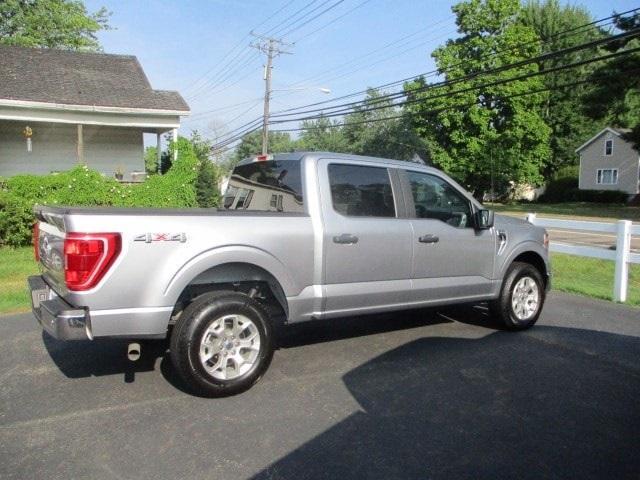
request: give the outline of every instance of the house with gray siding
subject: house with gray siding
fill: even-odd
[[[607,127],[575,150],[580,155],[579,188],[583,190],[620,190],[632,195],[640,194],[640,153],[634,149],[631,143],[624,139],[624,135],[629,130]]]
[[[176,139],[181,117],[190,114],[189,107],[177,91],[153,90],[136,56],[30,48],[0,45],[0,178],[25,173],[43,174],[70,169],[80,162],[110,177],[122,169],[125,180],[130,180],[138,172],[144,172],[144,150],[143,133],[155,134],[156,145],[160,146],[161,136],[170,132]]]

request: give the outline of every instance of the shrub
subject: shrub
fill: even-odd
[[[169,148],[171,156],[177,148],[177,159],[165,176],[155,175],[142,184],[128,185],[122,184],[111,178],[107,178],[83,165],[78,166],[68,171],[44,176],[30,175],[20,175],[0,181],[0,245],[20,246],[30,244],[32,226],[35,220],[33,216],[33,205],[39,205],[150,207],[197,207],[196,192],[196,184],[199,163],[192,145],[188,140],[181,138]]]
[[[29,244],[31,240],[32,230],[34,219],[32,212],[32,204],[29,202],[5,191],[0,191],[0,245],[15,247]]]
[[[579,175],[579,165],[569,165],[561,167],[557,170],[553,176],[554,179],[559,179],[563,178],[572,177],[577,179]]]
[[[565,177],[552,180],[547,184],[544,194],[539,197],[539,202],[544,203],[558,203],[562,202],[575,201],[575,192],[578,191],[578,177]]]
[[[629,196],[626,192],[615,190],[577,190],[575,193],[575,201],[601,203],[616,203],[621,204],[627,202]]]
[[[218,174],[216,166],[209,160],[200,161],[196,183],[196,194],[198,206],[202,208],[209,208],[217,206],[219,201],[218,180]]]

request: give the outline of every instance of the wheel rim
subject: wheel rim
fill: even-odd
[[[535,280],[531,277],[525,276],[520,279],[515,285],[513,289],[511,298],[512,308],[514,314],[518,320],[523,321],[527,320],[534,316],[537,312],[540,300],[539,288]]]
[[[208,374],[219,380],[229,380],[237,378],[247,373],[256,364],[260,350],[260,335],[256,324],[250,319],[243,315],[226,315],[216,319],[211,322],[201,337],[199,355],[201,364]]]

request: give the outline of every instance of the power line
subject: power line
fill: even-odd
[[[349,125],[367,124],[390,120],[394,119],[409,118],[416,116],[422,116],[426,114],[435,114],[454,109],[469,108],[477,105],[477,101],[456,105],[451,105],[418,113],[403,112],[402,114],[380,118],[370,119],[359,121],[350,121],[340,122],[319,126],[314,126],[280,129],[274,129],[273,132],[294,132],[317,129],[332,128],[338,128]],[[506,100],[519,97],[547,92],[557,89],[566,88],[571,88],[580,85],[590,83],[591,79],[587,78],[579,81],[562,84],[552,87],[547,87],[520,93],[510,95],[502,98]],[[630,73],[640,72],[640,69],[632,69],[625,72]],[[634,50],[640,50],[640,47]]]
[[[252,28],[256,29],[263,25],[281,12],[294,2],[296,0],[289,0],[280,8],[264,20]],[[239,40],[222,58],[218,64],[217,67],[228,57],[249,38],[249,34],[247,34]],[[217,66],[214,66],[194,82],[187,87],[184,91],[188,91],[203,79],[209,75]]]
[[[294,31],[332,9],[344,0],[340,0],[300,25],[296,25],[297,23],[332,1],[333,0],[326,0],[311,10],[298,16],[319,0],[313,0],[304,6],[285,19],[268,30],[264,35],[270,34],[273,38],[280,32],[285,29],[289,28],[289,31]],[[220,74],[223,76],[217,75],[202,85],[187,98],[193,98],[207,88],[210,88],[209,94],[217,88],[218,88],[226,81],[234,76],[237,72],[241,71],[253,61],[258,56],[254,55],[247,58],[245,54],[244,63],[236,66],[233,70]],[[240,63],[242,55],[247,52],[244,51],[239,53],[229,61],[225,67],[221,69],[221,73],[236,60]],[[233,84],[239,83],[240,79]]]
[[[616,35],[584,43],[570,47],[521,60],[517,62],[486,70],[482,70],[457,78],[423,86],[414,89],[408,92],[403,91],[382,95],[373,100],[369,101],[365,100],[369,105],[395,99],[428,90],[446,87],[485,75],[498,73],[534,63],[548,60],[553,58],[589,48],[600,46],[609,43],[614,42],[622,38],[637,36],[640,31],[638,28]],[[346,107],[355,107],[363,104],[362,100],[335,105],[330,107],[297,111],[290,113],[274,113],[272,117],[277,118],[329,110],[333,114],[332,110],[339,109],[345,110]]]
[[[309,37],[321,30],[335,23],[346,16],[373,0],[364,0],[346,12],[312,31],[292,42],[296,44]]]
[[[357,61],[368,57],[404,41],[409,38],[414,37],[422,33],[427,33],[432,32],[433,28],[446,22],[453,18],[453,15],[451,15],[415,32],[401,37],[395,40],[364,54],[336,66],[317,73],[314,75],[285,86],[288,87],[293,87],[306,82],[312,79],[316,79],[329,73],[351,65]]]
[[[281,26],[314,4],[319,0],[312,0],[306,4],[301,8],[285,19],[278,24],[263,33],[264,35],[268,35],[272,34],[273,35],[277,34],[277,32],[282,30]],[[294,20],[297,21],[299,20]]]
[[[298,30],[326,13],[336,7],[340,4],[344,2],[344,0],[339,0],[334,3],[311,18],[299,25],[286,31],[282,36],[286,36]],[[325,4],[327,3],[329,2],[325,2]]]
[[[525,74],[518,76],[469,87],[459,90],[450,91],[440,94],[425,98],[416,98],[391,105],[395,107],[405,105],[427,101],[448,96],[471,92],[475,90],[501,85],[534,77],[548,74],[581,66],[600,61],[606,60],[638,51],[640,51],[640,47],[632,49],[625,50],[606,55],[551,68]],[[330,118],[343,115],[354,112],[353,108],[347,111],[333,112],[332,113],[286,120],[276,120],[271,123],[289,123],[295,121],[299,121],[310,120],[320,118]],[[358,110],[357,113],[368,112],[389,108],[390,104]]]
[[[606,21],[607,24],[599,26],[599,29],[613,22],[610,21],[615,17],[629,14],[640,10],[640,8],[634,8],[621,13],[602,18],[555,34],[544,40],[538,39],[534,41],[521,43],[512,47],[485,55],[480,58],[486,58],[510,51],[535,43],[549,43],[554,40],[593,26]],[[379,90],[403,84],[408,81],[412,81],[420,77],[427,77],[439,74],[444,74],[451,70],[464,64],[466,62],[462,61],[442,70],[436,69],[377,86],[372,88]],[[331,103],[344,99],[362,95],[367,93],[369,89],[363,90],[331,99],[276,112],[274,113],[284,113],[302,108]]]
[[[231,105],[210,110],[200,112],[196,112],[190,115],[189,119],[193,119],[195,117],[207,115],[218,112],[222,111],[233,110],[237,109],[249,103],[262,100],[262,97],[258,98],[255,98]]]
[[[229,142],[239,139],[242,135],[258,129],[256,123],[258,119],[255,120],[235,129],[233,132],[229,132],[227,140]],[[602,22],[613,17],[611,16],[588,23],[559,33],[547,39],[545,43],[557,38]],[[395,82],[391,82],[385,85],[391,85],[410,80],[416,77],[408,77],[408,78]],[[618,14],[622,15],[640,10],[637,8]],[[317,102],[312,104],[306,105],[308,107],[314,106],[319,104],[323,104],[328,102]],[[290,110],[297,110],[306,106],[300,106]],[[356,94],[350,94],[339,98],[349,97]],[[299,119],[289,119],[289,122],[296,121]],[[336,105],[331,108],[338,108],[342,105]],[[357,94],[366,92],[365,90],[361,92],[357,92]],[[296,112],[297,115],[304,112]],[[483,73],[481,72],[477,72],[476,75]],[[557,51],[555,55],[559,55]],[[353,102],[357,104],[361,102]],[[287,110],[281,111],[286,112]]]
[[[461,91],[448,92],[446,96],[457,95],[469,91],[505,83],[517,81],[536,75],[542,75],[579,66],[620,56],[640,51],[640,47],[635,48],[622,51],[578,62],[563,66],[559,66],[548,70],[536,72],[482,85],[478,85]],[[244,125],[245,129],[234,134],[221,144],[226,145],[241,139],[244,135],[260,129],[255,120]],[[433,97],[411,100],[392,105],[361,110],[360,112],[364,113],[382,108],[396,107],[412,103],[429,101],[445,95],[439,95]],[[316,116],[303,118],[297,118],[280,121],[271,122],[272,124],[281,123],[290,123],[296,121],[317,119],[343,115],[343,114],[328,115],[322,114]],[[408,113],[401,115],[379,119],[370,119],[362,121],[361,123],[372,122],[396,118],[401,118]],[[306,129],[304,128],[295,128],[291,129],[279,129],[275,131],[298,131]],[[477,100],[470,104],[464,104],[470,106],[477,105]]]

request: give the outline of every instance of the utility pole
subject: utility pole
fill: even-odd
[[[262,155],[268,154],[268,145],[269,139],[268,134],[268,130],[270,110],[270,99],[272,91],[271,84],[273,59],[280,54],[292,54],[280,48],[284,45],[288,45],[280,39],[262,36],[251,32],[251,34],[259,40],[251,44],[252,47],[261,51],[267,55],[267,60],[265,65],[263,78],[265,82],[264,107],[263,114],[262,143]]]

